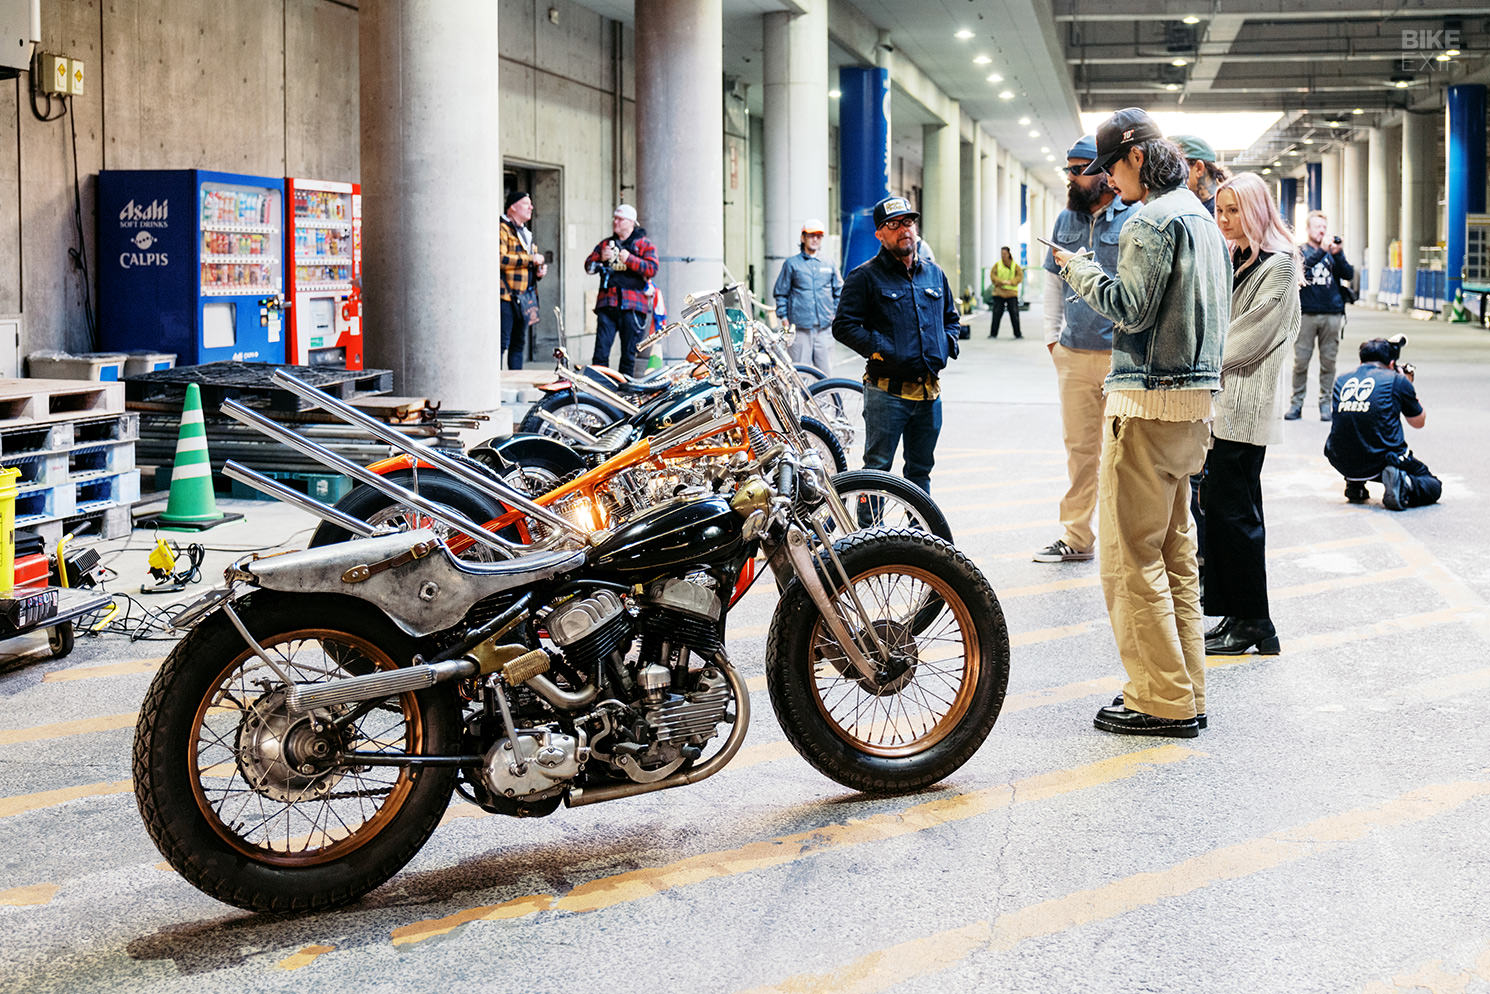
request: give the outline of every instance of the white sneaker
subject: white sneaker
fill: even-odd
[[[1033,561],[1043,563],[1054,563],[1092,560],[1095,555],[1094,550],[1079,551],[1071,547],[1062,540],[1058,540],[1034,555]]]

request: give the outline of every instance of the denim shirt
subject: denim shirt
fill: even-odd
[[[805,329],[827,328],[832,324],[843,282],[835,265],[819,256],[809,256],[803,251],[785,260],[773,288],[776,312],[779,317]]]
[[[867,371],[870,376],[910,380],[938,373],[950,358],[957,358],[960,319],[948,280],[940,268],[917,257],[911,269],[883,247],[873,258],[852,270],[845,279],[837,313],[832,325],[834,337],[868,360]]]
[[[1074,253],[1082,249],[1093,252],[1103,271],[1111,275],[1117,269],[1119,232],[1125,223],[1137,213],[1138,204],[1128,204],[1115,195],[1109,204],[1095,213],[1064,210],[1057,216],[1051,238],[1066,251]],[[1066,348],[1090,351],[1109,351],[1112,344],[1112,321],[1097,312],[1082,298],[1068,290],[1063,293],[1064,326],[1061,331],[1060,344]],[[1043,269],[1057,275],[1061,268],[1055,264],[1053,251],[1048,250]]]
[[[1222,342],[1229,323],[1232,274],[1229,252],[1215,222],[1192,192],[1182,186],[1151,196],[1120,229],[1116,275],[1108,275],[1092,256],[1074,256],[1061,274],[1081,298],[1114,322],[1112,368],[1104,384],[1105,391],[1124,390],[1219,389]]]

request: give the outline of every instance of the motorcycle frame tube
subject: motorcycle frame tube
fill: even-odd
[[[599,438],[593,434],[563,419],[559,418],[547,411],[537,410],[537,415],[540,420],[566,435],[583,444],[594,445],[599,442]]]
[[[784,544],[794,572],[820,613],[825,623],[848,657],[850,662],[866,680],[874,682],[878,670],[868,659],[863,650],[842,620],[833,601],[818,575],[813,557],[807,545],[805,534],[797,527],[788,531]]]
[[[406,489],[363,467],[344,458],[232,400],[226,400],[220,407],[222,413],[277,440],[318,461],[411,506],[435,520],[504,555],[512,556],[522,552],[533,551],[534,547],[508,542],[462,515]],[[568,531],[577,531],[572,524],[561,518]],[[559,517],[544,510],[545,517]]]
[[[224,476],[250,486],[271,497],[302,510],[361,537],[372,537],[381,533],[366,522],[346,514],[331,506],[318,501],[245,467],[234,460],[227,460],[223,469]]]
[[[495,480],[491,477],[437,451],[426,447],[414,448],[399,432],[337,399],[315,388],[282,369],[278,369],[270,376],[274,382],[348,423],[363,429],[373,436],[400,451],[425,460],[457,477],[467,484],[483,489],[515,507],[519,508],[576,538],[583,539],[584,533],[567,520],[539,505],[517,490]]]
[[[743,745],[750,721],[750,707],[749,692],[744,682],[722,651],[715,656],[714,662],[723,670],[735,697],[736,719],[721,750],[700,766],[651,783],[631,783],[589,788],[572,788],[565,796],[566,806],[577,807],[697,783],[713,775],[728,765]]]

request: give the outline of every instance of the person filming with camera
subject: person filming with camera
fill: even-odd
[[[1344,328],[1346,303],[1356,299],[1348,283],[1355,275],[1353,266],[1346,260],[1339,235],[1327,237],[1328,218],[1322,211],[1311,211],[1306,220],[1307,240],[1301,248],[1302,278],[1300,292],[1302,319],[1300,334],[1296,339],[1291,404],[1284,416],[1287,421],[1300,419],[1306,393],[1310,363],[1317,341],[1319,356],[1319,408],[1321,421],[1329,421],[1331,416],[1328,392],[1335,377],[1337,352]]]
[[[1413,364],[1398,362],[1407,337],[1400,334],[1389,339],[1377,338],[1363,342],[1358,350],[1362,366],[1335,379],[1332,400],[1333,419],[1324,452],[1331,464],[1345,479],[1345,498],[1353,504],[1368,501],[1366,482],[1379,480],[1384,486],[1383,505],[1392,511],[1437,503],[1442,493],[1442,484],[1412,452],[1405,442],[1401,421],[1421,430],[1426,424],[1426,414],[1416,395]]]

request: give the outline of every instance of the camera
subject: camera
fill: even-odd
[[[1338,245],[1342,244],[1342,240],[1341,236],[1337,235],[1333,237],[1333,243]]]
[[[1390,361],[1394,368],[1411,379],[1415,372],[1415,366],[1411,363],[1399,363],[1402,350],[1409,340],[1405,334],[1396,334],[1385,339],[1390,348]]]
[[[621,250],[618,239],[612,238],[608,240],[609,244],[609,259],[607,263],[608,267],[614,271],[624,271],[628,269],[626,263],[622,261],[619,254]]]

